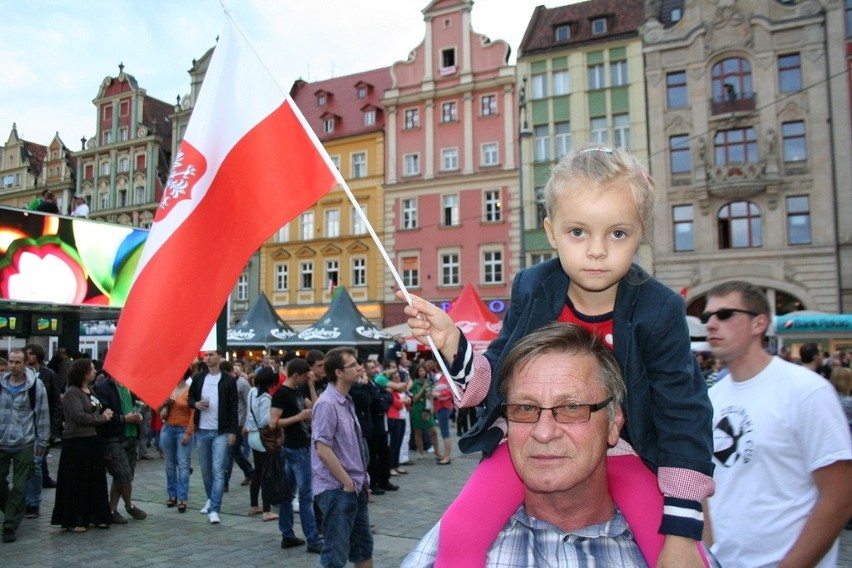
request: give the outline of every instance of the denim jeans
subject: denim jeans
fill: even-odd
[[[179,426],[164,424],[160,434],[160,444],[164,454],[167,491],[168,497],[175,497],[180,501],[186,502],[188,498],[191,462],[192,440],[184,446],[182,442],[186,428]]]
[[[218,434],[217,430],[200,429],[195,432],[195,437],[206,495],[210,502],[209,512],[220,512],[225,483],[225,475],[230,453],[228,445],[228,433]]]
[[[348,560],[356,564],[371,559],[373,551],[373,539],[370,527],[368,508],[368,492],[366,486],[359,492],[346,492],[341,489],[325,491],[316,496],[323,516],[323,527],[324,541],[320,559],[321,565],[326,568],[336,568],[346,566]]]
[[[34,453],[33,462],[34,468],[32,477],[27,481],[25,495],[26,507],[40,507],[42,490],[43,478],[42,461],[46,458],[47,450],[46,448],[43,456],[36,456]]]
[[[292,503],[297,487],[299,496],[299,515],[304,534],[309,544],[320,542],[316,520],[313,509],[312,474],[310,448],[285,448],[282,450],[285,472],[288,477],[289,485],[288,495],[284,499],[279,506],[279,529],[283,537],[295,538],[293,527],[294,519]]]

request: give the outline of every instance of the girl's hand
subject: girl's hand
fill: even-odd
[[[707,568],[697,548],[698,544],[695,540],[683,537],[666,534],[663,547],[657,561],[656,568],[674,568],[678,567],[693,568]]]
[[[431,337],[436,347],[447,360],[452,361],[458,349],[460,332],[450,317],[439,307],[411,293],[412,304],[405,307],[404,312],[409,318],[407,322],[412,331],[412,335],[422,343],[428,346],[427,337]],[[397,291],[396,296],[401,300],[405,301],[405,296],[401,291]]]

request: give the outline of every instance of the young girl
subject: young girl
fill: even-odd
[[[500,417],[499,372],[503,357],[520,337],[554,320],[579,324],[602,336],[614,350],[628,388],[624,407],[627,421],[621,435],[656,475],[665,508],[655,512],[664,541],[647,527],[648,501],[629,502],[637,487],[624,490],[624,478],[637,485],[648,471],[619,471],[621,462],[609,459],[611,491],[630,526],[650,565],[704,566],[698,546],[703,528],[701,501],[713,492],[711,408],[704,381],[691,350],[682,298],[631,262],[647,230],[654,208],[654,184],[633,155],[623,148],[586,146],[567,155],[557,164],[545,189],[547,213],[543,228],[559,257],[519,272],[514,279],[510,306],[500,334],[483,355],[474,352],[459,329],[441,309],[417,297],[405,310],[413,333],[420,340],[429,334],[445,359],[452,364],[448,371],[464,389],[460,405],[471,406],[485,402],[485,416],[458,443],[465,453],[481,451],[490,456],[481,463],[461,493],[441,519],[437,566],[484,566],[487,549],[523,500],[523,489],[503,443],[507,423]]]

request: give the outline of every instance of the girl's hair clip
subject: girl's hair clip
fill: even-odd
[[[586,153],[594,151],[598,151],[607,153],[611,153],[615,150],[613,148],[604,146],[597,146],[580,150],[580,154]]]

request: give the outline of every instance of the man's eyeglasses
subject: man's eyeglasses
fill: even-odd
[[[596,404],[580,403],[570,403],[563,405],[549,408],[528,404],[502,404],[502,415],[510,422],[525,423],[537,423],[543,410],[550,410],[556,423],[569,424],[585,423],[589,421],[592,413],[605,408],[614,398],[610,397]]]
[[[360,366],[360,365],[357,361],[347,365],[344,365],[344,369],[356,368]]]
[[[704,312],[698,316],[702,324],[708,323],[711,317],[716,316],[721,321],[725,321],[731,318],[736,313],[744,313],[753,316],[761,315],[753,311],[733,308],[724,308],[713,312]]]

